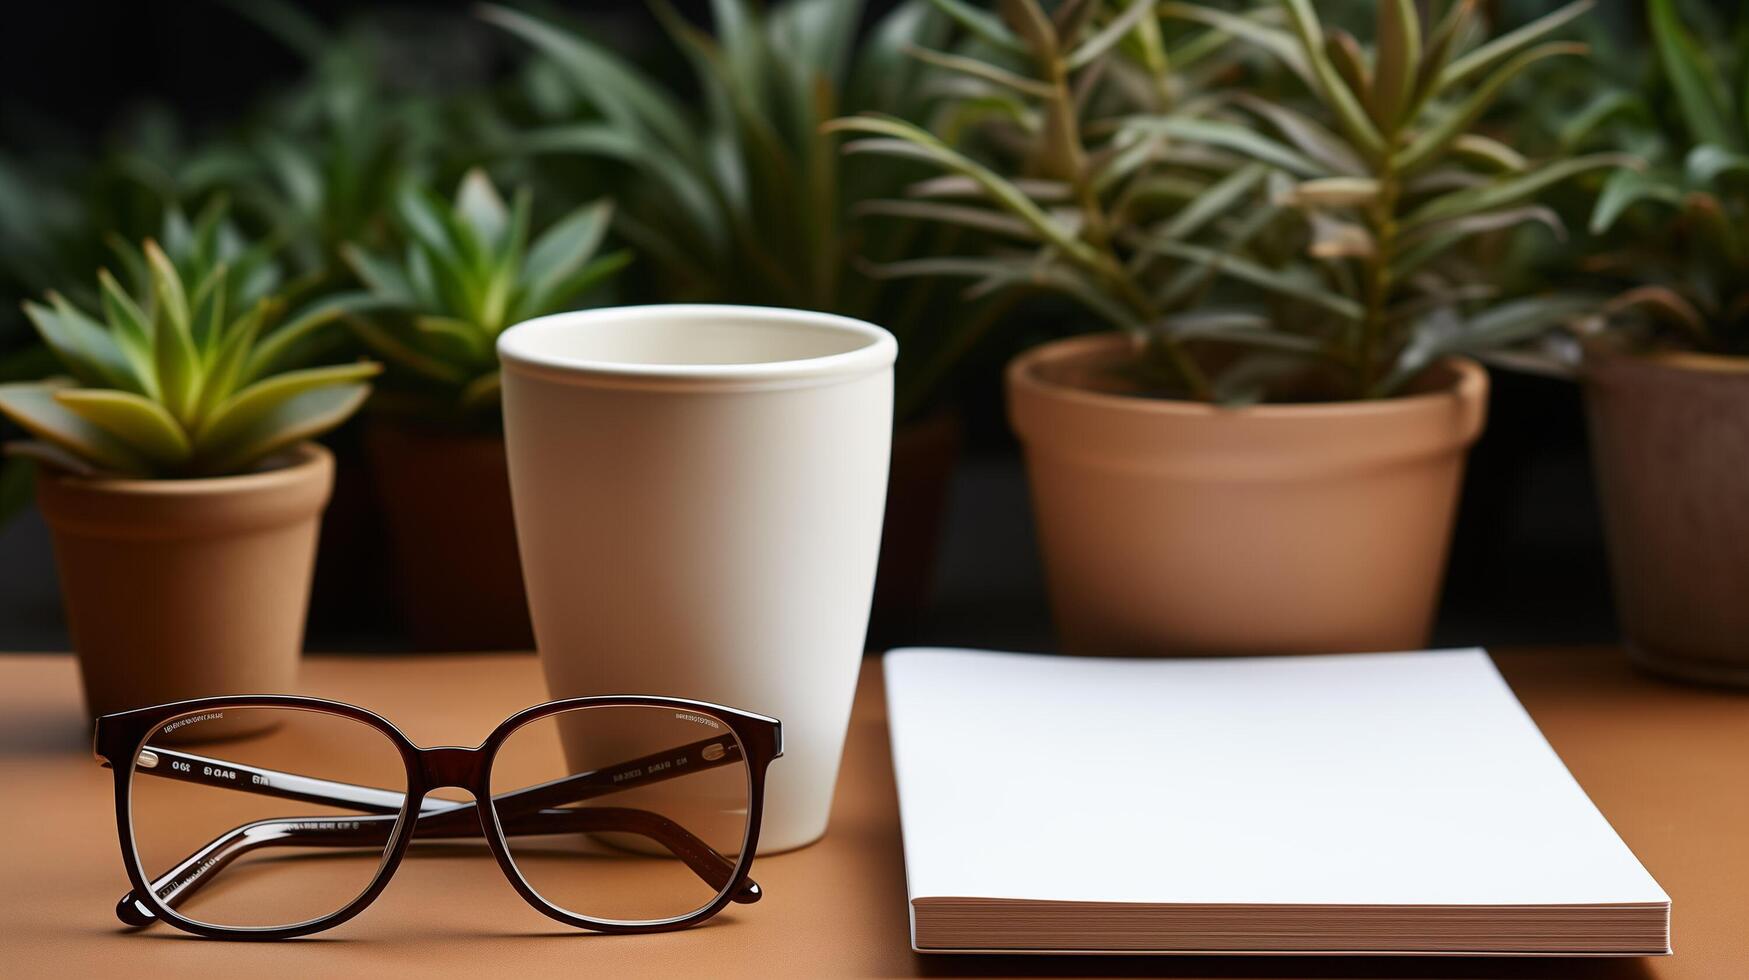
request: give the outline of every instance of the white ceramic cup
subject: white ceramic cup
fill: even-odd
[[[500,338],[505,429],[518,541],[536,638],[551,696],[642,694],[690,697],[764,713],[784,723],[785,752],[770,770],[760,850],[769,853],[810,844],[825,831],[866,632],[885,500],[892,419],[892,368],[898,345],[888,332],[864,322],[827,314],[758,307],[674,305],[601,309],[546,316],[511,327]]]

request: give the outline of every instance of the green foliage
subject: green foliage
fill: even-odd
[[[306,60],[306,76],[262,103],[239,132],[209,148],[207,157],[229,157],[237,161],[224,186],[237,204],[261,229],[283,240],[282,256],[298,274],[331,284],[345,284],[347,270],[339,254],[347,242],[382,243],[397,187],[408,180],[424,178],[452,144],[445,140],[442,100],[434,95],[395,86],[387,76],[394,40],[383,29],[362,23],[341,34],[330,30],[290,3],[254,1],[227,3],[240,15],[256,23]]]
[[[116,242],[121,279],[104,269],[98,274],[99,313],[81,308],[56,291],[24,307],[40,336],[71,377],[0,385],[0,412],[40,440],[8,447],[12,452],[73,471],[162,478],[226,475],[245,471],[273,453],[335,427],[361,405],[380,366],[369,362],[302,368],[330,324],[345,311],[367,302],[358,294],[329,297],[287,316],[278,273],[266,245],[248,245],[226,222],[221,204],[208,207],[193,225],[172,211],[161,244],[148,238],[140,248]]]
[[[1508,344],[1579,308],[1572,297],[1537,297],[1491,307],[1487,270],[1468,267],[1454,249],[1470,239],[1527,222],[1556,223],[1533,199],[1545,188],[1582,171],[1621,163],[1610,155],[1533,162],[1479,132],[1476,126],[1510,82],[1544,59],[1577,54],[1576,46],[1543,40],[1587,8],[1584,0],[1490,41],[1478,36],[1473,3],[1459,0],[1430,22],[1407,0],[1378,1],[1372,50],[1346,32],[1326,29],[1308,0],[1289,0],[1242,15],[1186,2],[1078,3],[1047,11],[1034,0],[1001,0],[999,21],[962,12],[961,23],[994,37],[993,46],[1026,52],[1022,75],[991,60],[956,66],[977,82],[979,98],[996,89],[1025,102],[1034,121],[1027,170],[1000,175],[913,126],[867,115],[840,121],[835,128],[868,136],[845,149],[926,160],[962,179],[982,205],[941,219],[1009,224],[1011,237],[1027,247],[948,263],[902,265],[896,272],[971,274],[983,289],[1050,288],[1071,294],[1100,318],[1137,336],[1157,394],[1232,402],[1260,398],[1373,397],[1397,393],[1438,356]],[[1230,37],[1269,55],[1305,94],[1298,105],[1232,87],[1210,87],[1163,105],[1138,104],[1099,74],[1112,58],[1162,49],[1160,18],[1207,28],[1179,49],[1206,60]],[[1163,72],[1182,72],[1187,59],[1166,53],[1139,59]]]
[[[876,110],[918,120],[928,112],[936,69],[907,55],[908,48],[941,44],[950,29],[948,19],[921,0],[902,4],[855,40],[863,5],[859,0],[782,0],[761,6],[742,0],[714,0],[714,34],[687,21],[662,0],[651,0],[650,9],[690,72],[696,91],[666,86],[596,38],[508,8],[487,6],[482,16],[535,46],[575,101],[570,119],[524,131],[505,147],[507,154],[570,155],[619,164],[613,191],[616,229],[639,250],[654,299],[771,305],[830,311],[870,319],[891,329],[900,341],[898,412],[904,416],[925,404],[929,391],[990,323],[990,314],[958,303],[942,314],[943,291],[923,282],[894,284],[866,275],[860,259],[886,260],[939,253],[945,238],[899,214],[857,221],[858,203],[892,195],[925,170],[841,159],[822,125],[844,111]]]
[[[348,321],[368,345],[402,371],[420,396],[418,409],[441,416],[495,414],[499,401],[498,335],[513,323],[570,308],[574,301],[610,280],[632,257],[625,250],[597,256],[613,213],[605,200],[580,207],[551,225],[530,243],[531,191],[519,188],[508,206],[484,172],[476,169],[464,177],[451,204],[408,184],[397,198],[397,225],[406,244],[401,262],[354,244],[343,249],[348,264],[381,304],[381,314],[348,316]]]
[[[1604,277],[1618,293],[1604,311],[1634,342],[1673,345],[1720,353],[1749,355],[1749,9],[1742,12],[1732,28],[1698,4],[1686,9],[1674,0],[1651,0],[1647,8],[1654,55],[1650,71],[1638,87],[1602,86],[1592,101],[1574,115],[1563,136],[1573,147],[1618,147],[1646,159],[1645,170],[1616,172],[1605,181],[1590,212],[1590,231],[1601,238],[1600,253],[1587,259],[1587,269]]]

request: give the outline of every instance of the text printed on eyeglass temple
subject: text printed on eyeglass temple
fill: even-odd
[[[202,765],[199,770],[200,776],[234,782],[239,781],[239,771],[216,766]],[[182,760],[171,760],[171,768],[176,771],[192,774],[196,771],[192,763]],[[264,786],[271,785],[271,781],[266,775],[258,773],[247,773],[249,782],[253,785]]]
[[[204,721],[220,719],[224,717],[223,711],[191,716],[179,719],[163,727],[161,732],[167,735],[183,727]]]

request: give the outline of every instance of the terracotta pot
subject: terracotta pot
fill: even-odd
[[[422,650],[528,650],[534,645],[516,542],[503,435],[457,433],[398,420],[372,419],[366,439],[395,565],[396,592],[412,641]]]
[[[1641,665],[1669,676],[1749,686],[1749,359],[1686,354],[1639,357],[1596,352],[1587,360],[1585,384],[1593,454],[1618,611],[1630,656]]]
[[[933,584],[941,528],[952,471],[961,451],[964,430],[958,414],[944,411],[894,429],[891,465],[870,627],[871,647],[890,645],[915,626],[927,604]]]
[[[335,468],[327,450],[307,443],[293,452],[285,466],[239,476],[186,480],[91,479],[45,473],[37,481],[39,507],[52,532],[64,602],[90,713],[96,715],[176,700],[224,694],[293,693],[316,547],[318,518],[330,494]],[[197,727],[201,739],[244,734],[250,730],[214,719]]]
[[[1233,409],[1093,391],[1084,384],[1131,357],[1128,339],[1109,334],[1075,338],[1038,347],[1014,359],[1006,372],[1011,422],[1024,445],[1052,606],[1062,644],[1070,652],[1121,655],[1298,653],[1413,649],[1426,645],[1436,607],[1466,452],[1483,427],[1488,376],[1474,361],[1455,359],[1436,366],[1415,391],[1403,397],[1369,402],[1257,406]]]

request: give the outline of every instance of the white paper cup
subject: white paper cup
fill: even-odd
[[[879,327],[840,316],[773,308],[673,305],[591,310],[543,317],[511,327],[500,337],[505,427],[518,540],[537,642],[552,697],[642,693],[695,698],[769,714],[784,725],[785,754],[770,770],[760,851],[802,847],[824,834],[865,637],[881,530],[890,446],[895,339]]]

